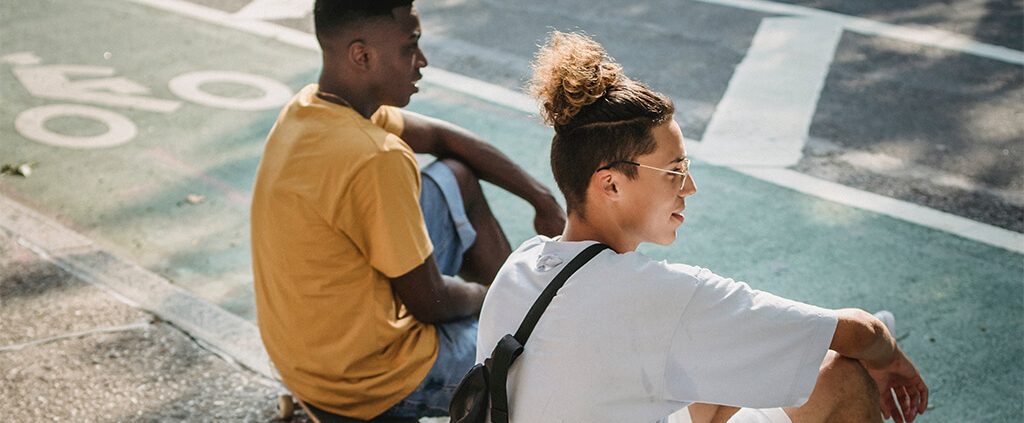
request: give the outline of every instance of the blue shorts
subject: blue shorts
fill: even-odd
[[[438,356],[433,366],[419,386],[407,397],[381,415],[381,417],[434,417],[447,416],[452,396],[462,378],[475,363],[478,322],[476,318],[471,317],[460,320],[436,325],[439,348]]]
[[[433,366],[419,386],[407,397],[380,416],[384,417],[426,417],[447,416],[450,402],[454,391],[463,376],[475,364],[476,342],[478,322],[475,318],[467,318],[462,320],[436,325],[439,349],[438,356]],[[468,221],[457,182],[450,168],[438,160],[422,170],[422,185],[420,202],[428,232],[434,247],[434,256],[442,275],[456,275],[461,267],[463,255],[476,239],[476,232]]]
[[[420,203],[430,239],[434,248],[433,255],[442,274],[451,276],[456,275],[461,267],[463,255],[475,241],[476,233],[468,219],[458,184],[451,169],[439,161],[435,161],[422,170]]]

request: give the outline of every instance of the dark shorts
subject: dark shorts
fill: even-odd
[[[475,363],[477,327],[478,323],[474,317],[462,320],[436,325],[439,349],[437,360],[425,378],[411,394],[381,415],[388,417],[424,417],[447,416],[452,394],[463,376]],[[463,255],[476,239],[476,233],[469,222],[464,210],[463,202],[454,173],[439,160],[422,169],[422,185],[420,202],[428,232],[434,247],[434,257],[442,274],[451,276],[457,274],[461,266]]]

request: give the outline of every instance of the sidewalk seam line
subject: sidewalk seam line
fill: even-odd
[[[25,348],[67,339],[83,337],[91,335],[122,332],[140,329],[145,329],[153,325],[149,320],[125,325],[99,327],[81,331],[67,333],[34,340],[22,343],[0,346],[0,353],[4,352],[19,351]]]

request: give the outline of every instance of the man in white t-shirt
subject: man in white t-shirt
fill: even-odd
[[[568,223],[560,238],[531,238],[510,255],[486,296],[480,318],[476,362],[483,362],[503,335],[514,332],[544,287],[584,248],[597,242],[610,245],[569,278],[546,309],[508,378],[511,422],[655,422],[693,403],[686,415],[696,422],[718,421],[869,422],[892,416],[897,422],[911,421],[926,409],[928,390],[915,367],[897,345],[886,326],[871,314],[857,309],[830,310],[781,298],[698,267],[655,261],[635,251],[641,241],[669,245],[684,220],[685,198],[696,192],[680,129],[674,120],[671,100],[639,83],[629,80],[596,43],[581,35],[554,33],[535,63],[533,90],[545,108],[544,115],[556,130],[552,148],[552,171],[567,201]],[[894,389],[902,410],[896,408],[892,395]]]

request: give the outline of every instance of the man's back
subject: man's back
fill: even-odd
[[[582,267],[560,290],[541,319],[509,376],[509,396],[512,421],[655,421],[693,402],[733,403],[748,406],[773,406],[799,403],[809,396],[836,323],[830,312],[755,291],[743,284],[720,278],[705,269],[656,262],[639,253],[616,254],[607,250]],[[477,355],[478,363],[488,356],[499,338],[514,331],[544,286],[589,242],[557,242],[539,236],[526,242],[512,254],[488,293],[481,315]]]
[[[268,139],[254,187],[252,215],[252,244],[258,321],[265,344],[286,385],[301,398],[324,409],[356,417],[373,417],[411,392],[430,369],[436,354],[437,344],[434,327],[415,320],[393,294],[388,278],[408,272],[432,252],[417,200],[419,192],[419,173],[411,151],[397,136],[384,130],[401,132],[401,119],[393,109],[384,108],[370,121],[348,108],[323,101],[315,95],[316,85],[303,89],[282,113]]]

